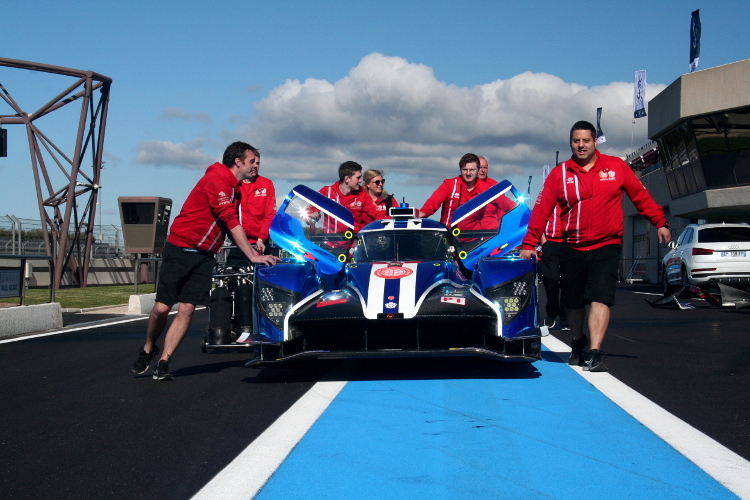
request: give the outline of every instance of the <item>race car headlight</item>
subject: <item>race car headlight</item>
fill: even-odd
[[[493,298],[503,311],[503,324],[507,326],[531,303],[532,295],[532,289],[534,282],[534,273],[527,273],[514,279],[489,288],[487,291],[487,295]]]
[[[260,281],[258,284],[257,299],[261,313],[274,324],[280,330],[283,326],[284,317],[289,310],[299,299],[298,294],[289,290],[285,289],[269,283]]]

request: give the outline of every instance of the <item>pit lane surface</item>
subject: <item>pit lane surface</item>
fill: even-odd
[[[344,362],[325,376],[344,387],[259,494],[259,498],[415,497],[579,497],[590,484],[595,497],[732,498],[731,493],[622,411],[549,351],[544,361],[530,365],[511,365],[478,360],[389,360]],[[144,376],[133,376],[128,370],[143,337],[144,320],[0,344],[5,367],[0,453],[3,498],[189,498],[225,467],[315,384],[331,365],[319,365],[316,370],[245,369],[246,355],[201,355],[196,345],[206,318],[201,312],[171,367],[177,379],[172,383],[157,383]],[[745,332],[748,311],[693,310],[687,311],[652,310],[634,293],[620,292],[607,345],[608,363],[614,375],[747,458],[748,428],[747,354],[750,350]],[[266,457],[253,454],[232,482],[261,473]]]

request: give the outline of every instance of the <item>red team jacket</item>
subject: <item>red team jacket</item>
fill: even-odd
[[[473,190],[469,192],[466,184],[460,176],[444,180],[443,182],[428,199],[420,210],[428,217],[436,212],[438,208],[442,207],[440,222],[447,226],[451,222],[454,211],[461,205],[472,199],[490,187],[489,183],[477,181]],[[470,228],[466,227],[465,229],[480,229],[479,227],[475,228]]]
[[[563,225],[561,219],[561,212],[560,207],[556,205],[554,208],[553,213],[546,225],[544,233],[546,240],[561,243],[563,240]]]
[[[624,216],[622,206],[622,192],[626,193],[640,213],[656,227],[667,225],[663,209],[657,204],[627,164],[620,159],[596,151],[597,159],[590,171],[586,172],[574,160],[569,160],[555,167],[550,173],[536,201],[528,226],[528,231],[523,241],[522,249],[533,249],[540,244],[541,237],[556,207],[560,208],[561,238],[566,244],[578,250],[591,250],[610,244],[622,243]]]
[[[239,220],[251,244],[256,243],[258,239],[265,241],[269,236],[270,224],[276,213],[276,198],[274,184],[270,179],[258,175],[253,182],[244,181],[240,183],[240,201]]]
[[[332,185],[321,188],[319,192],[350,210],[354,217],[355,227],[355,232],[357,232],[365,225],[375,220],[386,218],[386,213],[378,211],[375,205],[365,189],[361,188],[356,192],[345,195],[341,192],[338,181]],[[344,231],[344,227],[337,222],[334,218],[327,217],[324,229],[326,233],[336,233]]]
[[[216,163],[208,167],[204,175],[198,182],[186,199],[179,214],[174,220],[170,228],[167,241],[173,245],[216,253],[221,249],[227,232],[240,224],[236,203],[236,190],[238,186],[237,179],[230,169],[221,163]]]
[[[377,220],[386,218],[390,218],[388,211],[390,207],[396,207],[400,206],[393,195],[388,195],[387,197],[379,201],[374,203],[379,214]]]

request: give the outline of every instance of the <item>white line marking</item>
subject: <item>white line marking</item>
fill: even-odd
[[[96,328],[104,326],[108,326],[148,319],[149,315],[140,315],[130,318],[114,320],[110,322],[96,321],[95,324],[86,324],[85,326],[75,327],[65,327],[61,329],[37,334],[25,335],[16,337],[9,339],[0,340],[0,344],[8,343],[44,337]],[[171,310],[168,315],[177,314],[178,310]],[[197,311],[205,308],[205,306],[201,306],[194,309]]]
[[[746,481],[750,474],[750,462],[725,447],[693,427],[678,418],[607,373],[591,373],[576,366],[570,367],[615,403],[671,446],[739,497],[750,499],[750,481]],[[563,361],[567,361],[570,349],[566,344],[554,337],[544,337],[542,343]]]
[[[9,339],[0,340],[0,344],[20,341],[55,335],[90,329],[99,327],[131,322],[148,318],[148,316],[139,316],[134,318],[123,319],[106,323],[96,322],[98,323],[85,326],[69,328],[65,328],[58,330],[42,333],[16,337]]]
[[[219,498],[223,500],[237,499],[246,500],[253,498],[260,490],[343,388],[347,382],[322,380],[317,383],[288,410],[257,438],[194,496],[192,500],[213,500]]]

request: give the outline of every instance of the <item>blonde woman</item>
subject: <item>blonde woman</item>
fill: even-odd
[[[389,207],[397,207],[398,205],[393,195],[388,194],[384,189],[385,180],[383,176],[383,172],[378,170],[370,169],[365,172],[363,176],[363,186],[377,208],[379,215],[378,219],[389,218],[388,211]]]

